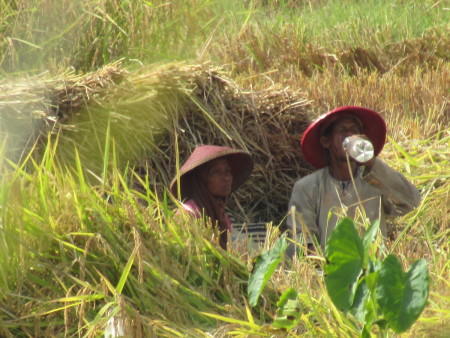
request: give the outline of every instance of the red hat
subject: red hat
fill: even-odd
[[[386,137],[386,125],[384,120],[379,113],[366,108],[355,106],[343,106],[335,109],[321,116],[307,128],[303,135],[300,143],[302,152],[306,160],[315,167],[320,169],[327,166],[324,155],[324,150],[320,142],[320,138],[325,130],[334,122],[340,118],[348,116],[355,117],[362,123],[363,128],[363,132],[369,139],[373,143],[375,156],[380,153],[384,145]]]
[[[250,175],[253,169],[253,160],[250,154],[242,150],[238,150],[226,147],[211,145],[202,145],[195,148],[193,152],[179,170],[180,184],[183,187],[183,178],[186,177],[186,174],[206,163],[215,159],[223,157],[228,159],[233,178],[232,183],[232,191],[236,190]],[[177,191],[177,181],[178,175],[172,181],[170,185],[170,190],[175,196]]]

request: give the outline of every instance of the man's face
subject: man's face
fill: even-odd
[[[208,190],[213,196],[220,197],[227,197],[231,193],[233,176],[232,178],[231,168],[227,160],[218,158],[212,162],[208,172],[206,181]]]
[[[346,137],[359,134],[362,132],[359,125],[353,118],[349,117],[344,117],[335,122],[335,124],[332,129],[328,136],[321,136],[321,143],[324,148],[329,150],[330,154],[331,161],[335,160],[342,161],[346,161],[346,153],[343,147],[343,142]]]

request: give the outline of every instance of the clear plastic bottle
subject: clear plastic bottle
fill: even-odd
[[[124,332],[124,322],[122,317],[116,316],[112,316],[108,321],[105,328],[104,333],[104,337],[106,338],[125,337]]]
[[[368,161],[373,158],[374,154],[374,147],[370,141],[357,135],[353,135],[345,138],[343,145],[344,150],[348,153],[350,157],[357,161],[357,162],[364,163]]]

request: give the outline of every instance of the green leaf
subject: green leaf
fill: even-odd
[[[116,292],[119,294],[121,294],[124,286],[128,278],[129,273],[133,264],[137,253],[137,249],[135,248],[130,256],[128,261],[122,273],[119,281],[116,288]]]
[[[362,332],[361,333],[361,338],[370,338],[372,337],[370,327],[369,325],[365,325],[363,328]]]
[[[367,266],[367,263],[369,251],[371,244],[372,244],[378,230],[379,229],[380,221],[378,218],[377,220],[373,222],[367,230],[363,237],[364,256],[366,260],[364,266]]]
[[[201,312],[199,312],[200,314],[219,320],[233,324],[242,325],[240,326],[248,327],[255,330],[260,329],[259,325],[256,324],[252,322],[248,322],[240,320],[233,318],[223,316],[211,313]]]
[[[397,333],[403,332],[410,328],[420,315],[424,308],[428,299],[429,287],[429,277],[426,260],[422,259],[416,261],[411,267],[409,271],[405,274],[397,257],[393,255],[389,255],[385,259],[379,272],[377,283],[377,300],[390,327]]]
[[[343,311],[347,311],[352,305],[358,278],[360,276],[363,264],[364,253],[362,242],[356,230],[352,219],[348,218],[344,218],[338,224],[330,236],[326,244],[325,253],[327,260],[325,267],[325,271],[326,275],[325,280],[326,286],[331,299],[336,306]]]
[[[370,296],[369,289],[365,278],[363,278],[358,285],[352,305],[350,309],[350,313],[359,321],[363,324],[365,322],[366,308],[366,304]]]
[[[372,325],[377,325],[378,327],[381,331],[385,331],[387,328],[388,322],[384,319],[380,319],[372,323]]]
[[[253,271],[249,278],[248,286],[248,290],[249,302],[251,306],[255,306],[264,288],[278,265],[284,256],[287,245],[285,236],[281,236],[277,241],[274,247],[269,250],[264,252],[256,258],[256,260]]]
[[[281,310],[287,302],[289,300],[296,300],[298,295],[297,291],[295,289],[291,288],[290,288],[284,292],[280,297],[280,298],[277,303],[277,305],[278,309],[277,314],[281,314]]]
[[[300,319],[302,304],[297,300],[298,294],[292,287],[282,294],[277,304],[278,309],[276,318],[272,325],[277,328],[285,329],[289,330],[295,327],[298,323]]]

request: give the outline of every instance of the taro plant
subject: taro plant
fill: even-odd
[[[409,329],[421,314],[427,302],[429,290],[429,273],[425,259],[420,259],[413,263],[408,272],[404,272],[398,258],[392,254],[387,255],[383,260],[376,258],[371,249],[379,226],[379,221],[373,222],[361,239],[358,233],[353,220],[349,218],[343,218],[337,225],[327,242],[325,250],[325,254],[327,261],[325,267],[325,283],[329,296],[336,307],[346,313],[350,312],[363,325],[362,336],[369,337],[373,326],[377,325],[385,336],[391,328],[395,333],[402,333]]]
[[[283,258],[287,245],[285,236],[283,236],[278,239],[273,248],[264,252],[256,257],[254,261],[254,267],[252,273],[249,278],[248,294],[249,298],[249,302],[251,306],[256,306],[259,298],[263,290],[270,279],[270,278]]]
[[[336,307],[346,314],[350,313],[360,324],[362,337],[370,337],[373,327],[377,325],[382,335],[386,336],[391,328],[396,333],[402,333],[409,329],[421,314],[427,302],[429,290],[429,275],[426,260],[420,259],[412,264],[408,272],[404,272],[398,258],[391,253],[382,260],[376,257],[374,240],[379,228],[379,221],[372,223],[361,239],[357,231],[353,220],[349,218],[343,218],[336,227],[327,242],[325,250],[326,259],[324,280],[329,297]],[[254,268],[249,280],[248,293],[250,305],[255,306],[265,286],[281,261],[287,245],[285,237],[281,237],[273,247],[256,258]],[[283,293],[277,303],[278,308],[275,321],[271,324],[275,329],[291,330],[299,323],[303,306],[300,300],[300,294],[295,290],[291,288]]]
[[[248,287],[248,292],[249,302],[252,307],[256,306],[263,291],[279,264],[283,260],[286,249],[288,245],[286,239],[285,235],[282,235],[271,249],[263,252],[255,258],[253,270],[249,278]],[[299,323],[301,313],[302,305],[300,301],[298,292],[292,288],[288,288],[280,297],[277,303],[277,309],[276,317],[272,325],[276,329],[289,330],[293,328]]]

